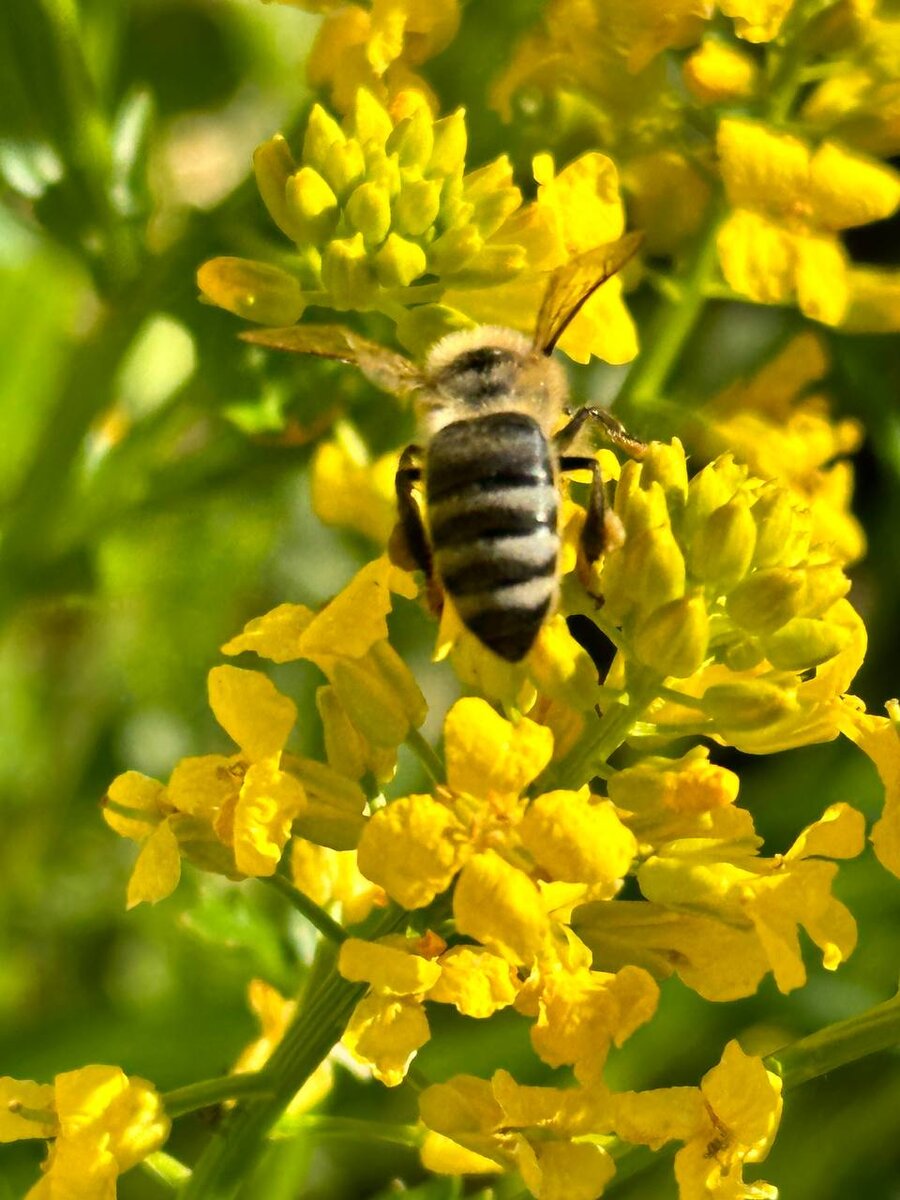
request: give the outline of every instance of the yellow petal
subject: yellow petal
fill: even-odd
[[[683,71],[685,83],[692,95],[702,103],[715,103],[752,96],[758,84],[758,68],[751,57],[714,38],[705,38],[698,49],[685,60]]]
[[[136,841],[142,841],[153,831],[160,819],[166,790],[160,782],[134,771],[129,771],[117,777],[110,785],[106,795],[115,807],[111,808],[105,805],[102,810],[105,822],[118,834]]]
[[[371,463],[353,455],[346,443],[337,439],[320,443],[313,460],[311,489],[313,506],[319,518],[327,524],[353,529],[382,546],[386,545],[397,520],[394,480],[398,463],[397,452],[387,453]]]
[[[366,825],[359,844],[359,870],[369,879],[380,886],[405,909],[422,908],[448,888],[470,851],[465,829],[447,807],[426,794],[399,799],[374,813]]]
[[[889,718],[857,711],[846,704],[843,712],[842,731],[858,744],[860,748],[874,763],[885,790],[885,801],[883,815],[875,824],[872,831],[872,840],[876,854],[883,865],[895,875],[900,876],[900,733],[897,726],[900,713],[896,700],[888,704]]]
[[[674,1139],[686,1141],[706,1125],[707,1117],[699,1087],[672,1087],[640,1092],[624,1092],[613,1095],[614,1127],[618,1136],[627,1141],[648,1146],[657,1151],[667,1142]]]
[[[274,873],[291,832],[292,823],[302,812],[306,803],[305,793],[300,781],[277,768],[273,759],[253,763],[246,772],[234,814],[232,837],[237,870],[248,876],[267,876]]]
[[[792,7],[793,0],[719,0],[719,6],[724,14],[735,20],[735,31],[738,36],[753,43],[770,42],[778,33],[785,17]]]
[[[535,860],[553,879],[591,884],[606,883],[622,878],[627,872],[637,851],[637,843],[633,833],[622,824],[610,802],[593,801],[586,787],[579,792],[552,792],[539,797],[530,805],[519,828],[523,843]]]
[[[861,813],[847,804],[841,802],[829,806],[818,820],[802,831],[786,855],[786,859],[801,859],[811,857],[825,857],[833,859],[851,858],[861,853],[865,842],[865,819]]]
[[[746,207],[779,215],[793,212],[798,204],[808,202],[810,155],[805,143],[792,136],[774,131],[761,123],[725,117],[719,124],[717,139],[720,167],[729,199],[736,208]]]
[[[782,1082],[778,1076],[766,1070],[760,1058],[746,1055],[736,1041],[732,1040],[725,1046],[720,1063],[709,1071],[701,1080],[701,1090],[716,1119],[740,1145],[750,1161],[762,1161],[780,1122]]]
[[[56,1118],[54,1114],[54,1090],[52,1086],[39,1084],[29,1080],[21,1081],[6,1076],[0,1078],[0,1143],[13,1142],[21,1139],[50,1137],[56,1132]],[[32,1116],[23,1116],[18,1108],[28,1109],[33,1113],[47,1113],[46,1121],[39,1120]]]
[[[376,1078],[389,1087],[398,1086],[403,1080],[409,1065],[419,1048],[429,1040],[430,1032],[427,1020],[420,1004],[407,998],[393,999],[373,994],[365,998],[356,1006],[344,1035],[343,1042],[354,1057],[370,1066]]]
[[[240,789],[245,766],[237,756],[227,758],[221,755],[191,756],[182,760],[174,768],[168,785],[168,797],[173,807],[180,812],[204,818],[211,823],[215,822],[224,807],[235,800]]]
[[[282,604],[263,616],[253,619],[244,626],[243,632],[222,646],[222,652],[228,655],[234,655],[247,651],[252,651],[265,658],[278,663],[293,661],[300,657],[298,649],[301,636],[314,619],[315,613],[304,605]]]
[[[180,879],[181,863],[177,839],[168,821],[163,821],[143,844],[128,885],[126,906],[130,909],[144,901],[154,903],[169,896],[175,889]]]
[[[436,1002],[453,1004],[462,1015],[474,1018],[486,1018],[514,1002],[519,989],[518,977],[513,966],[504,959],[474,947],[456,946],[440,956],[440,977],[430,990],[427,998]]]
[[[538,184],[538,204],[554,214],[568,253],[571,257],[619,238],[624,230],[624,213],[619,191],[618,173],[613,160],[601,153],[594,151],[582,155],[555,175],[552,157],[548,154],[540,154],[534,159],[533,172]]]
[[[341,946],[339,958],[339,969],[342,976],[352,982],[367,982],[378,992],[394,996],[423,995],[437,983],[441,973],[439,964],[414,953],[389,945],[349,937]]]
[[[426,1133],[421,1152],[421,1157],[424,1168],[436,1174],[451,1175],[501,1173],[505,1169],[494,1161],[464,1147],[444,1135],[430,1131]]]
[[[846,254],[836,237],[827,234],[822,236],[804,235],[794,238],[796,258],[795,274],[798,305],[806,316],[829,325],[839,325],[847,308],[849,293]]]
[[[726,281],[737,292],[761,303],[782,303],[792,298],[795,289],[797,252],[794,236],[762,215],[745,209],[737,209],[726,218],[718,233],[717,244],[720,262]],[[813,289],[813,302],[816,294]]]
[[[533,1144],[533,1156],[517,1159],[526,1187],[542,1200],[596,1200],[615,1174],[615,1163],[607,1151],[599,1145],[564,1141],[540,1141]]]
[[[210,705],[219,723],[237,744],[250,761],[271,757],[281,752],[297,716],[296,706],[289,698],[282,695],[267,677],[257,672],[226,666],[212,668],[209,674],[209,695]]]
[[[526,964],[532,962],[540,950],[549,930],[549,921],[543,907],[538,889],[528,876],[505,861],[493,850],[472,857],[462,870],[453,896],[453,909],[458,931],[468,935],[515,962]]]
[[[445,721],[444,732],[448,784],[454,791],[486,799],[493,796],[517,795],[549,764],[553,748],[551,731],[524,718],[515,724],[502,718],[487,702],[477,698],[466,698],[457,702],[450,710]]]
[[[832,142],[824,142],[812,157],[810,172],[811,191],[810,202],[816,224],[828,230],[840,230],[884,219],[892,215],[900,202],[900,175],[892,169],[865,156],[853,153]]]

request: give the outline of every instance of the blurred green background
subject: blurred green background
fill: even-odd
[[[104,827],[98,803],[111,777],[129,767],[164,777],[179,756],[225,747],[206,706],[205,677],[220,644],[249,618],[285,600],[317,604],[340,587],[373,550],[363,540],[324,529],[311,512],[307,468],[314,436],[338,408],[348,411],[376,452],[398,445],[409,432],[405,415],[342,368],[269,358],[235,341],[236,320],[197,302],[193,271],[212,253],[265,255],[277,237],[248,178],[250,151],[271,132],[296,130],[309,103],[302,67],[317,20],[297,10],[243,0],[14,0],[0,9],[0,428],[0,814],[0,1074],[39,1079],[91,1062],[114,1062],[166,1089],[223,1072],[255,1030],[244,999],[247,980],[258,974],[291,993],[310,945],[308,931],[259,885],[238,886],[190,872],[170,901],[124,914],[124,890],[135,850]],[[770,982],[753,999],[713,1007],[670,980],[658,1016],[613,1057],[609,1079],[617,1087],[696,1082],[733,1034],[762,1052],[878,1002],[895,991],[900,960],[900,886],[868,853],[842,868],[837,890],[859,919],[861,945],[836,976],[813,964],[807,988],[783,998]],[[857,689],[875,712],[899,689],[900,360],[896,339],[831,336],[836,411],[861,417],[869,435],[858,462],[857,510],[870,536],[869,558],[854,571],[854,599],[869,624],[873,645]],[[900,1075],[896,1057],[883,1055],[792,1094],[766,1174],[793,1200],[900,1197]],[[881,793],[871,765],[846,744],[832,744],[760,760],[729,756],[770,850],[786,849],[800,827],[838,799],[876,815]],[[388,1196],[402,1178],[415,1196],[438,1200],[479,1190],[424,1179],[412,1153],[311,1137],[275,1148],[242,1195],[270,1200]],[[508,149],[525,180],[533,137],[504,130],[485,102],[490,77],[539,5],[472,2],[457,41],[429,67],[446,111],[464,102],[469,110],[470,164]],[[439,1012],[419,1064],[429,1079],[505,1066],[525,1082],[551,1078],[529,1052],[526,1021],[509,1015],[484,1025]],[[803,322],[795,313],[722,304],[711,308],[691,350],[697,390],[710,390],[763,356]],[[416,1100],[407,1087],[389,1093],[341,1073],[327,1111],[413,1120]],[[448,676],[427,665],[433,628],[409,605],[395,625],[395,642],[420,670],[440,720]],[[35,1143],[0,1148],[0,1200],[20,1198],[36,1178],[42,1147]],[[277,675],[301,705],[299,748],[316,752],[315,669],[299,666]],[[898,228],[885,224],[854,233],[850,247],[867,262],[896,262]],[[632,1198],[675,1196],[669,1163],[616,1189]],[[169,1149],[190,1161],[208,1133],[200,1117],[180,1122]],[[622,374],[601,367],[573,376],[580,395],[610,394]],[[124,1200],[163,1196],[160,1185],[134,1171],[119,1184]],[[650,302],[638,293],[633,308],[642,320]]]

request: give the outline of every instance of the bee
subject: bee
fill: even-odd
[[[450,598],[464,626],[488,649],[512,664],[526,656],[555,605],[559,583],[559,479],[563,472],[588,470],[593,475],[580,546],[588,563],[600,557],[606,541],[603,484],[596,458],[566,453],[587,423],[601,426],[611,441],[638,458],[645,448],[606,411],[588,406],[569,411],[566,373],[552,354],[558,340],[595,289],[623,267],[640,245],[640,235],[632,234],[577,257],[550,274],[531,339],[509,328],[487,325],[447,334],[431,348],[421,368],[403,356],[340,326],[316,325],[248,331],[240,336],[254,344],[352,362],[377,386],[400,395],[413,394],[420,438],[403,452],[395,479],[399,521],[409,552],[432,586],[436,582]],[[414,489],[424,482],[424,514],[420,509]]]

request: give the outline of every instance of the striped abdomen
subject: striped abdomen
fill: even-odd
[[[510,662],[517,662],[529,651],[554,600],[559,542],[557,531],[557,497],[549,444],[535,420],[518,412],[497,412],[448,424],[435,435],[428,448],[425,469],[426,504],[436,571],[464,623],[489,649]]]

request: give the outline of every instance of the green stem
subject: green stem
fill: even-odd
[[[190,1169],[174,1157],[162,1151],[156,1151],[145,1158],[140,1165],[144,1172],[167,1187],[170,1191],[174,1192],[190,1178]]]
[[[167,1116],[176,1118],[187,1113],[214,1105],[228,1099],[269,1094],[272,1089],[272,1083],[267,1072],[263,1071],[234,1074],[208,1079],[166,1092],[161,1097]]]
[[[309,897],[293,885],[283,876],[276,874],[259,880],[282,894],[292,906],[312,923],[324,937],[338,946],[348,937],[343,927]]]
[[[716,238],[723,208],[719,198],[711,203],[693,253],[682,276],[672,281],[678,291],[662,298],[647,333],[642,337],[643,349],[629,373],[615,403],[617,410],[626,414],[629,408],[638,409],[657,398],[662,393],[683,348],[695,329],[705,304],[707,287],[714,273],[717,262]]]
[[[445,776],[444,765],[436,752],[423,736],[418,729],[411,729],[406,738],[406,743],[416,756],[428,775],[434,783],[443,783]]]
[[[323,942],[297,1014],[267,1063],[266,1074],[272,1085],[271,1093],[241,1105],[229,1114],[200,1157],[181,1195],[181,1200],[230,1200],[263,1152],[267,1137],[298,1090],[341,1037],[354,1007],[367,991],[366,985],[347,982],[336,970],[337,949]],[[406,914],[392,909],[362,927],[359,935],[371,938],[381,936],[398,927],[406,918]]]
[[[766,1067],[782,1076],[786,1090],[794,1088],[849,1063],[883,1050],[900,1047],[900,994],[858,1015],[833,1024],[790,1045],[766,1058]]]
[[[422,1126],[394,1123],[384,1123],[374,1120],[315,1114],[303,1114],[296,1117],[287,1117],[273,1129],[273,1138],[291,1138],[302,1132],[313,1134],[318,1140],[327,1138],[351,1140],[364,1144],[378,1141],[417,1149],[421,1144],[424,1132]]]

